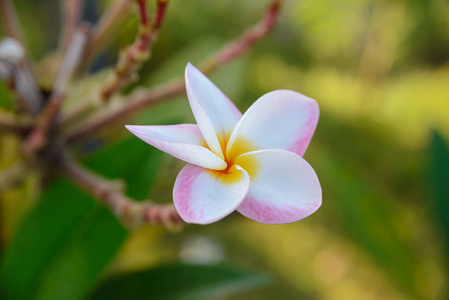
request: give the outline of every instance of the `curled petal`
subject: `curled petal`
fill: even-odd
[[[226,172],[208,170],[188,163],[179,173],[174,186],[173,195],[174,203],[177,210],[182,219],[187,223],[208,224],[219,220],[233,212],[241,203],[247,193],[249,187],[250,181],[248,174],[243,169],[238,166],[233,166]]]
[[[229,137],[242,115],[240,111],[235,106],[208,78],[192,65],[188,63],[185,72],[186,89],[192,111],[200,129],[210,149],[221,158],[224,158],[224,149],[226,141]]]
[[[126,125],[126,128],[139,138],[149,144],[173,156],[186,162],[210,169],[219,170],[225,169],[227,165],[224,161],[213,153],[208,149],[202,146],[205,142],[197,125],[191,124],[183,124],[179,125],[157,126],[140,126]]]
[[[247,171],[251,179],[250,189],[243,202],[237,209],[243,215],[258,222],[268,224],[282,224],[294,222],[304,218],[312,214],[321,206],[322,198],[322,194],[320,184],[316,174],[310,165],[301,157],[295,153],[283,150],[260,150],[241,155],[236,158],[235,163],[240,165],[243,169]]]
[[[316,128],[319,116],[319,109],[316,101],[296,92],[285,90],[277,90],[264,95],[255,102],[247,111],[240,120],[231,136],[227,146],[227,157],[233,157],[246,152],[265,149],[281,149],[293,152],[301,156],[304,154]]]

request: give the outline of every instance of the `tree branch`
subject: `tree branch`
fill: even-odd
[[[183,77],[177,79],[162,85],[149,91],[145,89],[135,91],[132,95],[132,97],[127,98],[126,103],[128,105],[122,105],[119,107],[109,107],[109,110],[98,113],[90,117],[85,121],[74,128],[69,128],[66,134],[68,143],[76,142],[107,125],[127,117],[147,107],[160,101],[180,94],[184,91],[185,85]]]
[[[62,21],[63,27],[62,32],[61,30],[59,41],[59,45],[61,53],[65,53],[71,41],[72,41],[73,35],[76,31],[78,24],[79,23],[84,6],[84,0],[64,0],[61,4]]]
[[[17,99],[21,107],[32,115],[36,115],[39,111],[43,102],[42,95],[26,60],[25,51],[21,43],[11,37],[7,37],[0,42],[0,60],[2,72],[2,79],[4,75],[8,81],[8,85],[16,95],[20,95]]]
[[[74,35],[57,76],[53,89],[48,102],[43,111],[39,116],[34,129],[24,143],[24,152],[28,154],[32,153],[42,148],[47,139],[47,134],[56,116],[59,111],[65,96],[66,87],[79,63],[83,53],[88,38],[89,30],[89,26],[81,26]]]
[[[136,77],[136,73],[143,63],[148,60],[151,54],[151,49],[156,39],[164,17],[168,0],[157,0],[157,6],[155,14],[150,24],[148,24],[146,0],[136,0],[138,4],[139,8],[140,23],[139,26],[139,33],[135,41],[132,45],[121,52],[117,65],[114,71],[101,89],[100,94],[101,100],[106,103],[112,95]]]
[[[130,116],[144,108],[155,103],[180,94],[184,92],[184,77],[179,77],[171,81],[160,86],[148,89],[141,89],[134,92],[123,101],[121,105],[106,112],[102,112],[95,114],[79,125],[69,130],[68,135],[68,142],[75,142],[89,135],[106,126]],[[200,65],[200,69],[206,73],[210,72],[234,59],[249,50],[252,45],[263,37],[274,28],[279,15],[280,8],[285,0],[273,0],[269,5],[267,10],[262,20],[258,23],[249,29],[237,39],[226,45],[221,49]]]
[[[89,94],[70,111],[67,115],[62,117],[61,123],[69,123],[81,115],[87,113],[96,106],[107,104],[111,98],[113,94],[120,90],[124,86],[137,77],[137,70],[151,57],[151,48],[156,40],[165,15],[166,7],[169,0],[156,0],[156,10],[150,24],[148,22],[146,0],[136,0],[139,8],[139,15],[140,19],[139,28],[139,33],[134,43],[130,46],[121,51],[119,59],[115,68],[109,76],[104,85]]]
[[[121,181],[111,181],[101,177],[93,173],[78,163],[68,156],[62,158],[62,169],[69,178],[80,187],[93,196],[102,204],[109,208],[123,224],[129,227],[135,228],[146,223],[162,225],[170,229],[178,229],[183,223],[182,219],[180,218],[173,205],[159,205],[148,202],[137,202],[129,198],[123,193],[124,185]]]
[[[201,68],[203,72],[207,73],[217,68],[218,66],[223,65],[235,58],[241,55],[250,49],[252,45],[268,34],[275,26],[279,15],[280,9],[283,4],[284,0],[275,0],[270,3],[266,12],[262,20],[257,24],[246,31],[237,39],[224,46],[224,47],[201,64]]]
[[[18,90],[16,81],[17,75],[16,66],[10,62],[4,61],[0,58],[0,79],[4,81],[6,85],[12,94],[15,101],[19,109],[26,112],[31,115],[33,114],[33,111],[21,94]]]

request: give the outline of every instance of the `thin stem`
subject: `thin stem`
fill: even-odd
[[[122,105],[119,107],[113,107],[109,110],[102,113],[98,113],[92,116],[75,128],[69,128],[66,136],[68,136],[67,141],[69,143],[78,141],[85,137],[109,124],[127,117],[147,107],[160,101],[180,94],[184,91],[185,85],[183,78],[179,78],[150,90],[144,89],[135,91],[132,95],[132,97],[127,98],[126,105]]]
[[[207,73],[224,64],[241,55],[250,49],[252,45],[268,34],[275,26],[279,16],[280,9],[284,1],[285,0],[275,0],[270,3],[266,12],[263,18],[260,22],[249,29],[245,32],[237,39],[224,46],[223,48],[200,65],[203,72]]]
[[[19,91],[16,80],[20,78],[16,69],[16,65],[8,61],[4,61],[0,58],[0,73],[1,78],[0,79],[5,81],[6,85],[9,89],[12,94],[15,101],[20,109],[21,110],[28,113],[28,114],[33,115],[36,108],[32,108],[25,99],[22,94],[25,91]]]
[[[167,4],[167,0],[164,1],[158,0],[155,15],[150,25],[148,24],[146,0],[136,0],[138,4],[140,20],[139,29],[139,33],[134,43],[130,46],[122,51],[120,55],[119,60],[115,69],[112,73],[110,77],[101,88],[100,95],[103,102],[107,103],[113,94],[136,77],[136,73],[143,63],[149,59],[151,52],[151,48],[158,34],[165,13],[165,9]]]
[[[39,117],[35,127],[28,136],[24,142],[23,149],[24,153],[31,154],[41,149],[45,144],[47,139],[47,135],[53,121],[65,96],[66,95],[53,92],[45,108],[42,113]]]
[[[73,128],[69,129],[68,136],[68,142],[76,142],[98,130],[132,115],[155,103],[180,94],[184,92],[184,81],[183,77],[179,77],[171,81],[160,86],[148,89],[141,89],[134,92],[123,101],[121,105],[106,112],[101,112],[93,115],[85,121]],[[210,72],[234,59],[249,50],[254,43],[262,38],[270,32],[274,27],[279,15],[280,8],[284,1],[282,0],[275,0],[270,3],[266,12],[262,20],[252,27],[245,31],[239,38],[227,44],[221,49],[200,65],[200,69],[206,73]]]
[[[24,55],[20,62],[16,66],[16,86],[23,99],[27,102],[26,105],[31,114],[35,115],[40,108],[42,103],[42,98],[40,93],[29,63],[29,59]],[[5,29],[6,35],[12,38],[22,45],[25,45],[23,35],[17,15],[13,3],[9,0],[0,0],[0,19],[2,22]]]
[[[77,28],[74,34],[66,52],[61,66],[52,89],[58,93],[63,93],[66,89],[68,83],[72,77],[75,71],[79,64],[85,50],[88,40],[90,36],[90,24],[84,23]]]
[[[6,37],[0,44],[0,62],[2,65],[2,69],[6,71],[5,73],[6,77],[10,77],[9,87],[22,96],[17,99],[20,101],[19,105],[31,114],[36,115],[40,109],[42,102],[42,95],[40,91],[26,59],[25,50],[20,42],[11,37]]]
[[[163,225],[170,229],[175,229],[181,226],[183,222],[172,205],[159,205],[148,202],[137,202],[123,194],[124,184],[120,181],[111,181],[93,173],[75,161],[67,155],[62,158],[62,168],[66,175],[76,184],[87,192],[95,197],[99,202],[107,207],[128,227],[135,228],[143,224],[148,223]]]
[[[81,115],[86,114],[96,106],[108,103],[112,96],[124,86],[137,77],[137,70],[151,57],[151,48],[156,40],[165,15],[168,0],[157,0],[157,5],[155,13],[150,24],[148,22],[146,0],[136,0],[139,8],[139,14],[140,20],[139,29],[139,33],[134,43],[130,46],[122,50],[116,66],[105,83],[99,89],[92,92],[80,102],[65,116],[59,122],[67,124]],[[101,101],[97,101],[99,97]]]
[[[131,12],[132,3],[137,0],[116,0],[107,10],[102,16],[100,20],[95,27],[93,31],[92,37],[87,45],[86,50],[82,63],[80,65],[80,69],[84,70],[88,65],[102,49],[106,46],[108,41],[128,17]]]
[[[23,162],[19,162],[12,165],[5,169],[0,171],[0,192],[1,192],[5,190],[17,182],[26,174],[28,166]]]
[[[82,25],[74,35],[57,76],[50,99],[38,119],[35,127],[27,139],[24,144],[24,151],[29,154],[41,149],[47,140],[47,134],[65,98],[65,93],[67,85],[79,63],[83,53],[88,38],[89,28]]]
[[[11,1],[9,0],[0,0],[0,14],[3,25],[5,29],[6,34],[11,37],[23,44],[23,35],[19,23],[15,9]]]
[[[43,96],[34,77],[28,64],[26,61],[20,61],[16,66],[14,70],[14,77],[15,85],[19,94],[26,104],[29,110],[33,116],[37,115],[41,108],[43,104]]]

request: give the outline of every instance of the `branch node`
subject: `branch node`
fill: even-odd
[[[68,129],[68,142],[72,142],[77,141],[108,125],[131,115],[155,103],[180,94],[184,92],[185,85],[183,77],[173,79],[169,82],[150,89],[142,89],[135,91],[123,101],[119,108],[113,109],[106,113],[102,112],[95,114],[77,126]],[[244,32],[240,37],[224,46],[220,50],[200,64],[200,69],[205,73],[210,72],[234,59],[249,50],[252,45],[271,31],[279,16],[279,10],[284,0],[273,0],[264,15],[261,21]],[[158,0],[157,4],[161,15],[156,14],[156,16],[153,20],[155,24],[158,24],[158,18],[162,18],[167,1]]]
[[[89,34],[89,26],[85,24],[79,27],[78,31],[73,36],[73,38],[66,53],[54,84],[53,93],[51,94],[48,102],[44,109],[38,118],[34,128],[27,139],[24,143],[23,150],[25,154],[29,155],[41,149],[46,144],[48,132],[51,128],[55,119],[66,96],[65,94],[68,83],[79,63],[83,53]]]
[[[172,205],[158,205],[148,202],[137,202],[129,198],[123,193],[124,187],[123,181],[117,180],[112,181],[95,174],[76,162],[64,152],[63,153],[61,164],[62,169],[69,178],[88,193],[92,195],[102,204],[109,208],[126,227],[132,228],[136,228],[146,223],[162,225],[172,230],[180,227],[183,222]]]

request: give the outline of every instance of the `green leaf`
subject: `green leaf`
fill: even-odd
[[[127,233],[112,214],[105,208],[97,204],[91,196],[83,192],[65,179],[58,179],[49,186],[33,211],[28,215],[20,226],[13,240],[4,255],[0,271],[0,295],[2,299],[13,300],[29,299],[33,300],[82,299],[96,284],[105,268],[122,244]],[[143,198],[146,195],[158,166],[158,152],[137,139],[133,138],[117,143],[85,159],[88,166],[109,177],[124,177],[137,190],[130,193]],[[135,175],[147,177],[136,179]],[[140,166],[144,162],[151,162]]]
[[[112,299],[118,299],[125,300],[129,299],[150,300],[193,300],[210,299],[218,296],[223,297],[234,293],[248,290],[265,285],[269,282],[269,278],[266,274],[223,266],[207,266],[195,265],[175,264],[173,265],[161,266],[156,268],[111,279],[96,290],[89,299],[93,300]]]
[[[431,163],[431,175],[430,173],[431,186],[433,190],[434,202],[433,211],[437,222],[441,227],[446,239],[446,244],[449,248],[449,219],[447,215],[449,211],[449,149],[442,136],[435,132],[433,136],[430,149]]]
[[[30,215],[22,223],[11,245],[7,250],[3,261],[0,275],[2,296],[7,299],[79,299],[92,284],[106,264],[110,260],[125,237],[125,232],[117,221],[101,207],[96,204],[90,197],[79,190],[66,180],[57,180],[42,196],[41,201]],[[110,234],[103,233],[104,222],[109,223]]]

